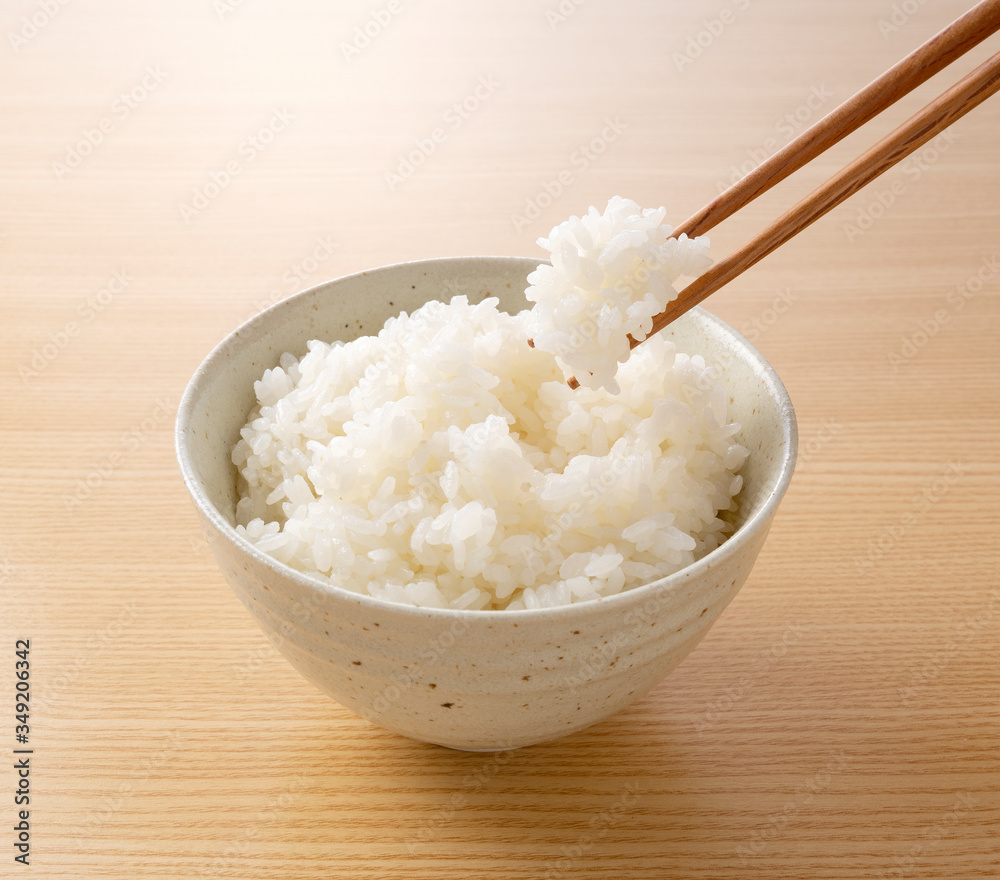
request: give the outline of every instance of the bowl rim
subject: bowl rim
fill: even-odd
[[[331,583],[324,583],[283,563],[258,549],[245,538],[241,537],[214,505],[200,485],[187,442],[192,414],[204,379],[229,348],[257,324],[265,323],[275,311],[289,308],[295,300],[317,294],[321,289],[373,274],[429,265],[453,264],[457,265],[487,262],[546,264],[547,260],[530,257],[475,255],[452,257],[437,257],[393,263],[333,278],[292,294],[244,321],[217,343],[201,362],[187,383],[179,404],[175,424],[175,454],[186,487],[197,509],[230,544],[279,576],[290,578],[301,588],[384,612],[447,620],[475,619],[494,620],[576,617],[602,613],[609,602],[616,605],[641,604],[655,600],[655,595],[676,589],[741,551],[743,544],[773,517],[791,481],[797,456],[798,438],[796,414],[787,390],[774,369],[754,345],[735,329],[699,305],[690,310],[733,337],[750,354],[760,378],[767,384],[769,393],[779,402],[786,442],[777,480],[772,491],[757,511],[718,547],[693,563],[672,574],[612,595],[581,603],[534,609],[459,609],[413,606],[351,591]]]

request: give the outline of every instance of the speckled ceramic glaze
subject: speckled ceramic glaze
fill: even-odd
[[[389,316],[462,292],[474,301],[493,294],[508,312],[525,308],[525,278],[538,261],[511,257],[471,257],[431,260],[390,266],[329,282],[285,300],[238,328],[209,355],[189,384],[179,409],[176,439],[179,464],[221,568],[235,592],[276,647],[311,683],[357,714],[402,735],[454,748],[481,750],[514,748],[547,741],[582,729],[614,713],[646,694],[694,648],[746,580],[792,474],[796,448],[795,415],[783,385],[762,357],[738,334],[707,312],[698,308],[664,330],[684,351],[701,353],[724,370],[735,420],[743,425],[739,439],[749,450],[735,534],[720,548],[678,574],[606,599],[557,609],[513,611],[455,611],[412,608],[358,595],[314,581],[258,551],[234,532],[235,476],[229,453],[255,401],[252,383],[286,351],[303,354],[309,339],[344,340],[377,332]]]

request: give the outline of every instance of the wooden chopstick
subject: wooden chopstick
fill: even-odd
[[[674,238],[686,233],[691,238],[704,233],[803,166],[917,87],[1000,28],[1000,0],[985,0],[960,17],[812,126],[675,229]]]
[[[1000,89],[1000,51],[815,190],[731,255],[713,266],[683,289],[661,314],[654,318],[651,333],[655,333],[737,276],[891,167],[913,152]],[[632,340],[632,347],[640,343]]]

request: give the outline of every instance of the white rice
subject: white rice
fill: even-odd
[[[261,550],[307,574],[356,592],[411,605],[463,609],[516,609],[558,606],[608,596],[677,571],[722,543],[730,529],[718,514],[735,509],[746,450],[733,440],[740,427],[727,421],[727,393],[701,357],[676,353],[673,344],[655,335],[627,356],[627,333],[640,337],[670,296],[677,274],[704,270],[706,241],[666,243],[661,211],[640,211],[633,203],[614,198],[605,213],[572,219],[551,232],[553,267],[541,267],[529,277],[535,309],[512,316],[498,311],[495,297],[471,305],[464,295],[390,319],[378,335],[342,344],[312,341],[301,361],[288,353],[254,385],[258,402],[232,454],[241,477],[236,529]],[[586,386],[572,391],[565,382],[571,372]],[[597,332],[589,332],[583,320],[596,321]]]
[[[593,206],[583,218],[573,217],[553,229],[548,238],[537,242],[551,253],[551,265],[541,265],[528,277],[527,300],[536,303],[528,322],[535,346],[555,354],[581,385],[618,391],[615,375],[619,364],[629,359],[629,335],[639,341],[645,340],[654,319],[679,292],[672,285],[682,276],[696,277],[711,265],[708,237],[670,239],[672,227],[663,224],[666,208],[641,210],[633,201],[614,196],[602,215]]]

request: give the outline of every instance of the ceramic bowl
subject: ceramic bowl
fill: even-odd
[[[324,283],[269,308],[238,328],[213,350],[192,378],[179,407],[175,438],[180,467],[215,556],[230,585],[273,644],[305,678],[349,710],[388,729],[418,740],[466,750],[510,749],[555,739],[603,720],[647,693],[695,647],[747,579],[791,476],[797,447],[793,406],[774,371],[745,339],[705,310],[697,308],[664,330],[682,351],[697,352],[724,370],[735,420],[743,425],[739,440],[749,451],[735,532],[720,548],[678,573],[609,598],[560,608],[516,611],[456,611],[410,607],[360,595],[315,581],[256,550],[235,532],[236,474],[229,454],[254,403],[253,382],[285,352],[304,353],[308,339],[343,340],[378,332],[386,318],[435,298],[446,301],[459,292],[475,301],[492,294],[508,312],[525,308],[525,278],[539,261],[512,257],[471,257],[428,260],[389,266]]]

